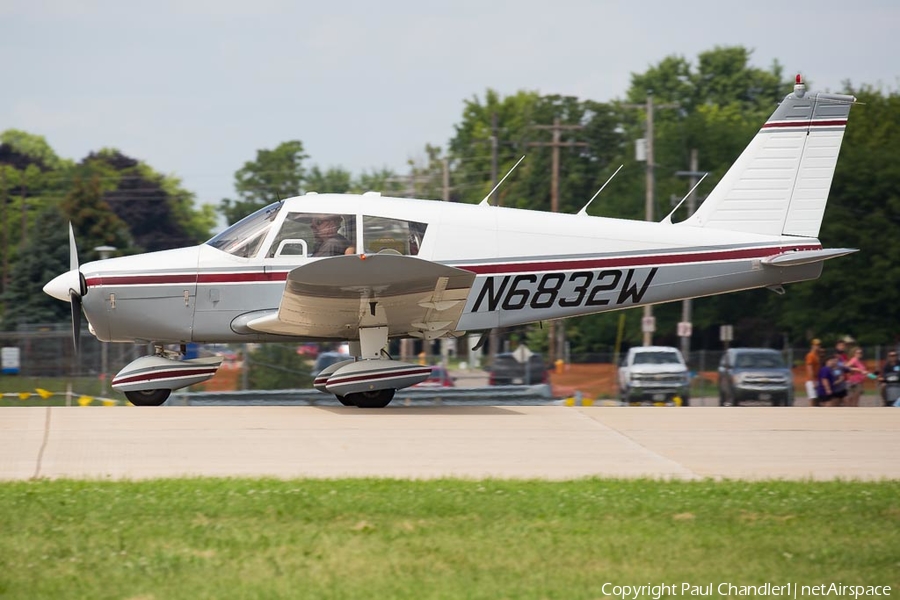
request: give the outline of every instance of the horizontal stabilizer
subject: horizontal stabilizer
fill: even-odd
[[[847,255],[858,251],[858,249],[839,248],[835,249],[828,249],[808,250],[787,252],[775,255],[762,259],[762,264],[782,267],[795,266],[818,262],[833,258]]]

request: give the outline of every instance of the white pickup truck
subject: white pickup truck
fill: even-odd
[[[681,353],[677,348],[661,346],[643,346],[629,349],[622,362],[618,372],[619,387],[621,400],[627,405],[642,404],[660,404],[688,406],[690,391],[690,381],[688,369]]]

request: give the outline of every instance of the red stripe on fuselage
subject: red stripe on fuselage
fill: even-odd
[[[102,285],[167,285],[203,283],[233,283],[256,282],[282,282],[286,280],[288,271],[280,272],[251,272],[229,273],[203,273],[186,275],[174,274],[168,275],[164,274],[154,275],[129,275],[97,276],[86,278],[86,282],[89,287],[94,287]]]
[[[822,248],[819,244],[797,245],[790,246],[764,247],[665,254],[630,255],[602,258],[536,261],[516,263],[463,264],[452,266],[478,274],[498,275],[523,272],[538,272],[597,269],[608,268],[674,265],[688,263],[754,259],[797,250],[817,250]],[[195,275],[172,274],[144,275],[118,275],[86,278],[88,287],[103,285],[135,285],[213,284],[257,282],[285,282],[289,271],[272,272],[202,273]]]
[[[466,265],[458,268],[480,274],[502,274],[518,272],[534,272],[596,269],[620,267],[660,266],[699,262],[712,262],[730,260],[741,260],[765,257],[796,250],[821,250],[821,245],[806,245],[808,246],[772,247],[662,255],[634,255],[610,258],[506,264]]]

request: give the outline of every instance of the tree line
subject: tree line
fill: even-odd
[[[384,195],[402,195],[474,203],[485,197],[496,182],[523,154],[527,158],[497,192],[498,205],[550,211],[551,124],[562,124],[559,175],[559,211],[577,212],[620,165],[625,165],[589,209],[591,215],[640,219],[644,217],[645,167],[635,156],[634,141],[643,137],[647,94],[654,98],[656,185],[654,216],[661,219],[688,190],[688,180],[677,172],[688,170],[691,151],[698,152],[700,170],[710,173],[696,193],[699,199],[711,190],[792,86],[794,74],[785,74],[777,61],[767,68],[753,67],[748,48],[716,47],[691,60],[673,55],[635,75],[623,98],[605,102],[524,90],[505,96],[491,89],[463,101],[462,114],[446,147],[425,145],[425,159],[410,162],[408,174],[382,169],[355,175],[340,167],[311,166],[301,140],[288,140],[272,149],[261,149],[234,174],[236,195],[217,204],[196,206],[196,197],[175,177],[161,175],[144,163],[113,149],[98,150],[77,163],[59,158],[43,138],[12,129],[0,134],[0,247],[4,328],[67,319],[68,307],[43,296],[40,286],[69,265],[65,222],[73,222],[84,261],[96,258],[93,247],[114,246],[119,254],[157,250],[202,242],[209,237],[219,214],[230,224],[269,202],[305,193],[381,191]],[[856,95],[861,105],[852,109],[820,236],[825,247],[859,247],[860,252],[827,263],[820,279],[788,286],[786,296],[758,290],[695,300],[693,347],[717,348],[719,325],[732,324],[738,345],[800,346],[813,337],[830,339],[850,334],[864,344],[885,344],[899,341],[898,288],[892,275],[900,275],[900,165],[900,97],[896,91],[845,82],[840,92]],[[616,337],[620,313],[583,317],[565,322],[573,353],[601,352],[610,348]],[[675,344],[681,303],[657,306],[657,343]],[[625,311],[625,342],[637,343],[640,338],[640,311]],[[529,328],[510,333],[541,346],[543,329]],[[814,77],[806,82],[810,91],[818,91]],[[674,220],[687,216],[681,207]]]

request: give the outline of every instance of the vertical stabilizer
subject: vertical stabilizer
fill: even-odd
[[[772,235],[818,236],[851,105],[855,100],[853,96],[821,93],[808,94],[798,74],[794,92],[786,97],[693,216],[684,221],[684,225],[696,226]]]

